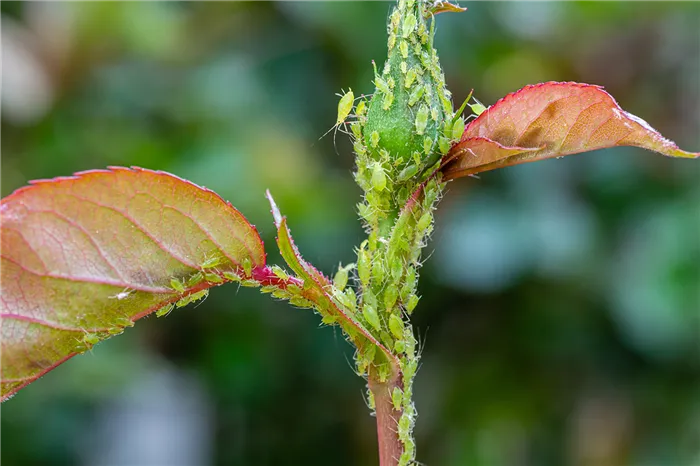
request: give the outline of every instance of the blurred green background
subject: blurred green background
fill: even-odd
[[[418,458],[424,465],[690,466],[700,462],[700,164],[653,155],[640,149],[622,148],[511,168],[452,183],[440,207],[420,286],[423,297],[413,320],[425,349],[416,384]],[[218,191],[258,226],[269,248],[270,262],[280,262],[264,190],[269,187],[288,218],[303,255],[328,274],[342,261],[349,262],[363,236],[353,208],[361,193],[352,180],[353,158],[345,136],[319,138],[336,120],[337,91],[351,87],[356,95],[372,92],[371,60],[383,61],[386,51],[385,25],[389,2],[226,3],[114,3],[2,2],[2,196],[31,181],[111,165],[135,165],[168,171]],[[217,288],[203,304],[177,311],[164,319],[146,318],[126,333],[65,364],[2,405],[2,465],[376,465],[376,429],[363,400],[364,382],[352,373],[352,351],[337,330],[318,328],[318,316],[277,303],[251,289]],[[573,80],[603,85],[627,109],[688,150],[700,150],[700,4],[664,2],[476,2],[463,14],[438,16],[436,42],[450,88],[459,104],[471,88],[486,106],[527,83]]]

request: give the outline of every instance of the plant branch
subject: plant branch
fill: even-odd
[[[377,430],[380,466],[397,466],[400,458],[403,452],[403,445],[399,438],[398,431],[398,422],[403,412],[394,410],[391,393],[395,387],[401,387],[401,378],[399,373],[394,372],[388,380],[384,382],[380,382],[376,376],[376,371],[370,371],[369,386],[374,398],[377,423]]]

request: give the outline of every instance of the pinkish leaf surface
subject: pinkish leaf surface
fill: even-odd
[[[36,181],[1,200],[2,258],[0,310],[2,345],[2,400],[71,357],[90,348],[94,343],[121,332],[139,318],[173,303],[183,304],[193,297],[202,296],[203,291],[234,276],[249,277],[265,267],[265,255],[262,242],[255,228],[233,207],[211,191],[166,173],[136,168],[112,168],[108,170],[82,172],[70,177]]]
[[[600,87],[588,84],[548,82],[541,84],[527,86],[516,92],[506,96],[487,109],[467,126],[459,143],[454,146],[445,158],[446,162],[442,170],[446,179],[452,179],[497,168],[615,146],[636,146],[673,157],[696,158],[700,153],[682,151],[675,143],[666,139],[643,120],[622,110],[613,98]]]

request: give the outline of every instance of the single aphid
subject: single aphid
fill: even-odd
[[[224,262],[224,258],[220,256],[216,255],[212,257],[205,260],[200,266],[201,269],[208,269],[213,268],[219,265],[223,262]]]
[[[249,258],[246,258],[243,262],[242,264],[245,274],[246,277],[250,277],[252,273],[252,264]]]
[[[374,190],[381,192],[386,188],[387,182],[387,177],[384,170],[383,165],[379,162],[375,162],[372,168],[372,172],[371,183]]]
[[[375,307],[374,307],[369,304],[365,303],[362,310],[364,318],[371,326],[377,330],[381,330],[381,324]]]
[[[396,314],[392,313],[389,318],[389,328],[391,332],[395,338],[399,339],[403,338],[404,334],[404,328],[402,319]]]
[[[341,292],[343,292],[348,283],[349,271],[353,269],[356,264],[350,264],[343,268],[341,263],[334,277],[333,283],[335,288]]]
[[[423,135],[427,126],[428,121],[429,113],[428,107],[423,103],[416,114],[415,124],[416,130],[417,135]]]
[[[114,295],[109,297],[109,299],[112,299],[123,300],[129,297],[134,291],[135,290],[130,290],[129,288],[125,288],[125,289],[118,293]]]
[[[162,307],[156,311],[156,316],[158,317],[162,317],[167,315],[174,309],[175,305],[171,303]]]
[[[217,274],[208,272],[204,274],[204,277],[207,282],[212,283],[218,284],[223,283],[224,280]]]
[[[392,393],[391,392],[392,404],[393,406],[395,411],[400,411],[403,400],[403,391],[398,387],[394,387]]]
[[[477,116],[478,116],[482,113],[487,109],[480,101],[475,98],[474,99],[476,103],[474,104],[469,104],[470,107],[473,113]]]
[[[205,275],[198,271],[196,273],[189,277],[186,284],[188,288],[191,288],[195,286],[203,281],[205,277]]]
[[[224,271],[223,274],[225,279],[229,280],[230,281],[236,281],[236,282],[241,280],[241,276],[236,273],[229,271]]]
[[[170,281],[171,288],[177,292],[183,294],[186,290],[183,282],[176,278],[172,278]]]
[[[86,332],[83,337],[82,341],[88,349],[91,349],[95,344],[99,343],[100,339],[98,335],[97,334]]]

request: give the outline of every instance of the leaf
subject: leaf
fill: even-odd
[[[237,276],[250,276],[265,267],[265,255],[262,242],[255,228],[233,207],[211,191],[164,172],[113,167],[109,169],[83,172],[71,177],[35,181],[2,200],[0,206],[2,226],[2,294],[0,300],[2,347],[2,400],[66,360],[131,325],[136,320],[172,303],[182,304],[205,293],[208,288]]]
[[[304,282],[304,288],[307,293],[312,292],[306,295],[316,306],[321,314],[331,316],[339,320],[341,325],[357,348],[361,351],[367,340],[377,346],[386,356],[389,361],[397,368],[399,363],[395,356],[370,333],[358,320],[353,317],[352,312],[337,305],[331,296],[332,284],[329,279],[302,258],[300,253],[293,240],[285,218],[281,214],[269,190],[265,193],[270,203],[275,224],[278,230],[277,242],[282,256],[289,266]]]
[[[673,157],[696,158],[700,154],[680,150],[675,143],[666,139],[643,120],[622,110],[612,97],[599,86],[576,83],[547,82],[528,86],[503,98],[482,113],[466,127],[460,142],[453,147],[446,157],[442,170],[446,180],[512,165],[616,146],[636,146]]]

